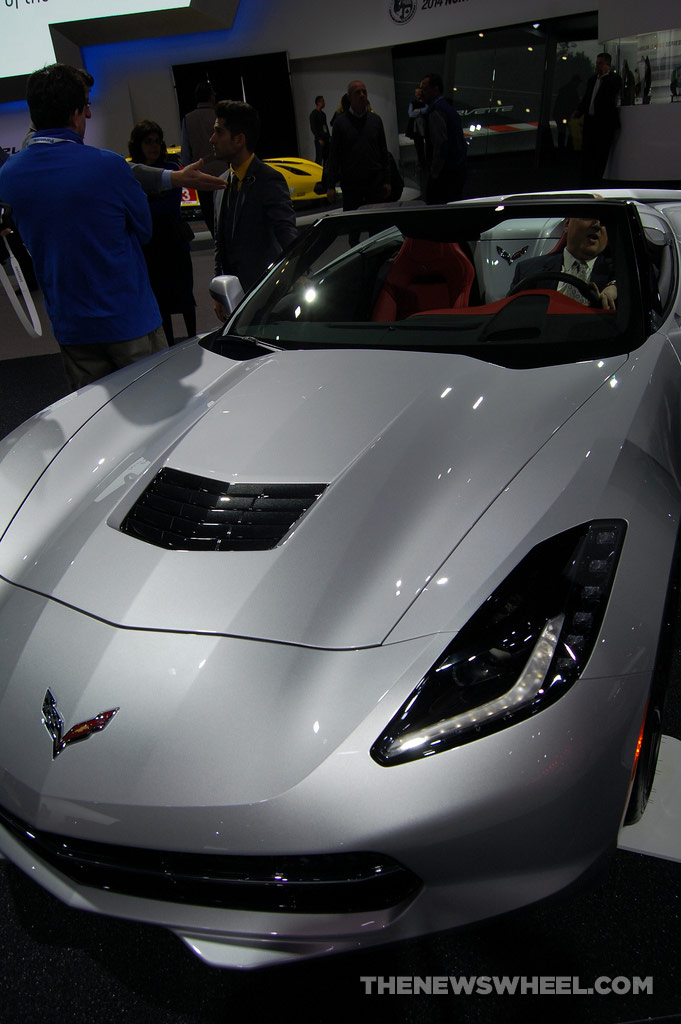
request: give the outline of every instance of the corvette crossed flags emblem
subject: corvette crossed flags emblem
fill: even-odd
[[[69,745],[89,738],[93,733],[100,732],[107,726],[119,710],[118,707],[103,712],[91,719],[76,724],[64,735],[64,722],[55,699],[48,687],[43,701],[42,710],[42,720],[53,741],[53,760]]]
[[[528,251],[529,246],[526,245],[514,253],[511,254],[500,246],[497,245],[496,250],[498,255],[506,261],[510,265],[511,265]]]

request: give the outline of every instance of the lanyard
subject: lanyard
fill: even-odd
[[[30,146],[37,144],[46,144],[50,145],[64,143],[79,144],[73,139],[43,136],[37,137],[33,136],[25,145]]]

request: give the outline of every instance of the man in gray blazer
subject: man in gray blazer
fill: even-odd
[[[156,192],[178,187],[199,190],[219,191],[224,189],[226,183],[219,177],[200,170],[204,160],[200,159],[180,169],[174,170],[133,163],[131,167],[135,177],[145,192]]]
[[[195,89],[196,108],[185,115],[182,122],[181,162],[185,167],[200,159],[204,162],[204,171],[216,176],[223,174],[228,168],[227,162],[214,156],[210,141],[214,125],[216,96],[208,79],[198,83]],[[204,221],[212,235],[214,227],[214,201],[213,190],[198,188],[197,193]]]
[[[256,110],[249,104],[235,101],[224,101],[217,104],[214,130],[211,140],[215,155],[230,161],[230,170],[223,175],[227,185],[225,191],[217,193],[215,203],[215,275],[231,274],[237,277],[246,292],[268,267],[297,236],[295,214],[285,179],[278,171],[264,163],[253,153],[260,133],[260,120]],[[226,312],[221,304],[216,302],[215,309],[219,319],[226,320]]]

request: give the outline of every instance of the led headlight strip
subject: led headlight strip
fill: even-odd
[[[583,671],[599,634],[627,528],[622,520],[590,522],[560,534],[536,546],[477,611],[421,681],[370,751],[374,759],[385,766],[425,757],[495,732],[542,710],[563,695]]]

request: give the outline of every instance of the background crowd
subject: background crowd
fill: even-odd
[[[191,252],[192,228],[181,216],[181,188],[196,188],[206,226],[215,239],[215,274],[232,274],[247,291],[297,235],[296,218],[285,177],[255,155],[260,135],[259,113],[246,102],[217,100],[208,80],[196,85],[195,108],[183,118],[181,164],[169,159],[162,127],[151,118],[134,125],[128,145],[130,159],[83,144],[91,111],[92,76],[84,70],[57,63],[39,70],[29,77],[27,96],[31,125],[22,149],[0,167],[0,199],[12,209],[3,222],[5,232],[16,227],[29,250],[70,386],[74,389],[174,343],[173,314],[182,316],[187,337],[197,332]],[[365,205],[400,200],[404,182],[388,146],[381,116],[372,109],[364,81],[352,79],[327,125],[324,96],[318,94],[309,120],[327,199],[334,203],[340,183],[344,211]],[[461,199],[467,171],[466,144],[461,119],[446,93],[441,75],[431,71],[421,79],[407,113],[407,132],[416,149],[423,198],[428,205]],[[563,105],[576,105],[572,115],[583,118],[583,186],[600,184],[618,123],[623,84],[603,52],[580,100],[575,81]],[[216,316],[224,321],[228,315],[222,303],[214,302]]]

